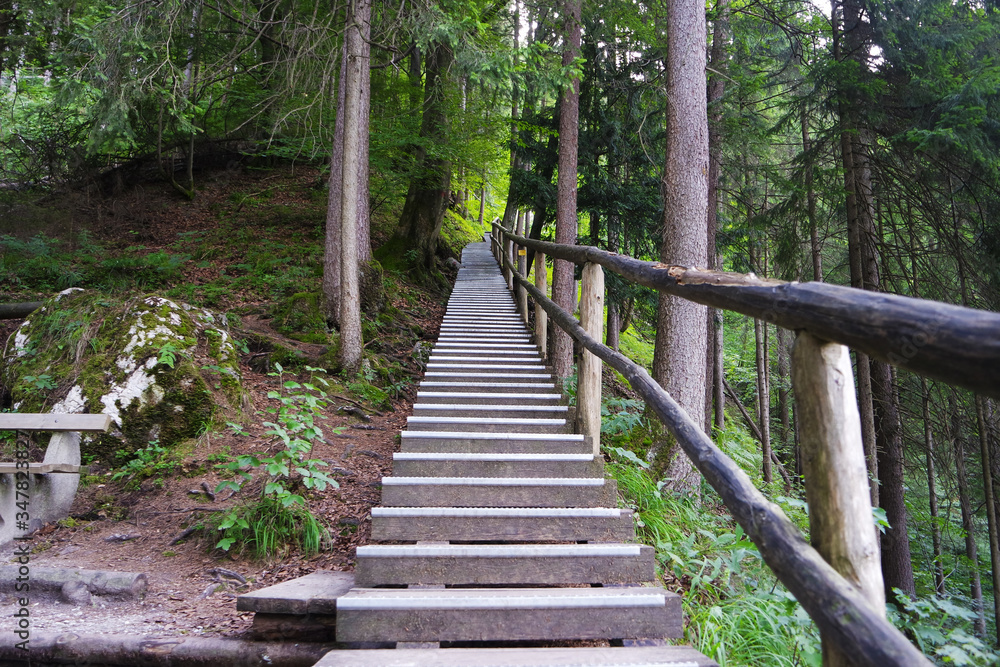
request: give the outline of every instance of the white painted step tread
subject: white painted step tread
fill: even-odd
[[[513,518],[613,518],[622,516],[620,508],[528,508],[460,507],[372,507],[371,512],[372,517],[490,517]]]
[[[543,379],[553,377],[548,373],[515,373],[507,372],[485,373],[453,372],[438,371],[426,371],[425,377],[481,378],[508,378]]]
[[[415,411],[419,410],[466,411],[496,411],[519,412],[568,412],[568,406],[560,405],[525,406],[515,405],[466,404],[448,404],[416,403],[412,405]]]
[[[499,361],[506,362],[516,362],[522,366],[527,363],[531,363],[540,364],[541,358],[537,356],[521,358],[499,358],[495,356],[444,356],[441,354],[434,354],[433,351],[428,360],[433,363],[442,362],[461,362],[465,361],[490,362],[495,362]],[[475,364],[474,366],[478,367],[486,364]],[[452,351],[445,354],[454,354]]]
[[[641,555],[641,544],[609,543],[589,543],[582,544],[460,545],[455,544],[437,545],[375,545],[357,546],[356,553],[358,558],[403,558],[407,557],[426,558],[514,558],[619,557],[635,557]]]
[[[522,369],[527,370],[544,370],[546,367],[540,364],[522,363],[472,363],[474,364],[458,363],[428,362],[427,368],[442,369],[448,369],[452,368],[459,369],[485,369],[508,370]]]
[[[511,393],[507,394],[496,392],[455,392],[417,391],[417,399],[426,398],[464,398],[480,400],[499,399],[557,401],[561,398],[561,394],[553,393]],[[433,404],[422,404],[416,403],[414,409],[419,405],[435,405]],[[550,406],[545,409],[551,409],[556,406]],[[439,404],[442,405],[452,405],[450,404]]]
[[[546,388],[555,389],[555,383],[502,383],[480,382],[447,382],[434,381],[430,382],[421,382],[420,386],[429,386],[445,388],[446,387],[480,387],[487,388],[491,387],[498,388]]]
[[[583,434],[553,433],[502,433],[480,432],[450,431],[401,431],[401,437],[405,439],[458,439],[503,440],[526,440],[564,442],[582,442],[584,438]]]
[[[643,647],[533,648],[471,648],[340,650],[331,651],[315,667],[442,667],[705,667],[718,665],[688,646]]]
[[[337,610],[359,610],[419,609],[434,610],[466,609],[568,609],[592,607],[621,608],[663,607],[666,603],[667,592],[660,588],[636,586],[617,588],[471,589],[428,590],[424,589],[371,589],[355,588],[337,600]]]
[[[407,418],[408,423],[432,424],[436,423],[445,424],[492,424],[546,426],[554,426],[565,425],[566,420],[558,418],[538,418],[478,417],[454,417],[412,416]]]
[[[501,478],[479,477],[406,477],[386,476],[381,479],[383,486],[481,486],[524,487],[529,486],[552,487],[595,487],[604,486],[605,478]]]
[[[393,454],[393,460],[400,460],[423,461],[428,460],[451,461],[535,461],[558,462],[588,462],[594,460],[594,454],[574,453],[472,453],[460,452],[456,453],[446,452],[397,452]]]

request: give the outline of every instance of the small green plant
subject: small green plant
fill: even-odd
[[[172,369],[174,368],[177,360],[178,354],[181,350],[174,342],[168,342],[159,348],[157,363],[160,365],[165,365]]]
[[[135,452],[134,457],[129,460],[111,475],[112,481],[125,481],[126,486],[133,486],[143,479],[156,476],[160,479],[158,486],[163,487],[162,475],[172,474],[178,467],[178,463],[167,449],[159,445],[158,439],[149,442],[148,446]],[[122,449],[115,453],[118,458],[125,458],[130,454]]]
[[[977,614],[968,600],[957,598],[942,598],[932,597],[911,599],[899,589],[895,589],[898,605],[888,604],[889,619],[914,640],[923,653],[940,665],[969,666],[983,666],[1000,664],[1000,654],[996,653],[982,640],[974,636],[972,625]]]
[[[268,410],[274,417],[274,421],[265,421],[266,434],[273,436],[285,446],[272,456],[242,455],[231,461],[215,466],[234,475],[235,479],[226,480],[218,485],[216,492],[228,489],[236,492],[253,479],[253,471],[262,469],[267,474],[260,497],[251,502],[239,505],[222,517],[217,527],[223,535],[215,547],[228,551],[237,542],[250,549],[258,559],[272,555],[284,544],[295,541],[308,553],[319,549],[326,532],[308,509],[304,497],[295,491],[301,486],[308,490],[322,491],[328,486],[339,487],[338,483],[321,469],[329,464],[323,461],[308,457],[315,442],[324,442],[323,433],[317,421],[329,403],[324,389],[328,384],[324,378],[317,376],[323,369],[306,367],[313,375],[314,382],[282,381],[284,392],[270,391],[267,397],[279,401],[279,406]],[[282,380],[285,373],[281,364],[275,364],[276,371],[269,374]],[[246,434],[240,426],[230,422],[229,427],[237,434]]]
[[[23,383],[26,387],[26,391],[33,394],[40,395],[57,388],[57,384],[49,374],[40,374],[36,376],[32,375],[25,375],[22,379]]]

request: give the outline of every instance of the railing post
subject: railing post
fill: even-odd
[[[600,455],[602,361],[589,351],[583,349],[578,368],[577,405],[577,420],[582,434],[591,440],[595,456]],[[603,340],[602,334],[605,296],[603,268],[599,265],[589,262],[583,268],[581,301],[580,306],[580,325],[593,338],[599,341]]]
[[[547,359],[547,314],[538,302],[535,303],[535,339],[540,351],[540,354],[543,359]],[[536,252],[535,256],[534,281],[535,287],[543,294],[547,294],[547,272],[544,253]]]
[[[514,261],[514,245],[513,241],[506,237],[504,237],[504,255],[505,259],[504,264],[504,275],[506,279],[508,290],[513,291],[514,285],[513,275]]]
[[[525,324],[529,322],[528,311],[528,295],[526,289],[518,283],[517,292],[517,307]],[[527,277],[527,249],[522,246],[517,248],[517,264],[518,272],[523,276]]]
[[[804,331],[797,334],[792,356],[792,376],[801,428],[801,439],[810,525],[811,543],[829,564],[863,593],[873,609],[881,615],[885,614],[885,600],[876,530],[874,526],[859,415],[848,348],[839,344],[825,342]],[[824,667],[839,667],[855,664],[825,635],[822,639]]]

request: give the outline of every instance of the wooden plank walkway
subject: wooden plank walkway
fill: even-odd
[[[636,544],[631,511],[618,509],[615,483],[603,476],[603,462],[573,429],[556,384],[517,312],[487,243],[467,246],[458,279],[398,454],[394,458],[394,475],[383,478],[383,505],[372,510],[374,544],[357,548],[356,586],[336,600],[336,638],[339,643],[397,642],[397,649],[331,651],[318,666],[589,665],[707,667],[716,664],[688,647],[632,645],[683,636],[680,597],[654,585],[654,549]],[[615,648],[502,648],[504,642],[564,642],[574,640],[612,640]],[[440,648],[440,642],[459,642],[468,648]]]

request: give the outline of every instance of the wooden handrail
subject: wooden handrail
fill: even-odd
[[[755,317],[788,329],[806,331],[822,340],[839,343],[901,368],[1000,399],[1000,314],[915,298],[815,282],[799,283],[757,278],[752,274],[726,273],[639,260],[588,246],[568,246],[516,236],[495,224],[495,228],[509,240],[544,254],[579,264],[593,262],[633,282],[698,303]]]
[[[721,451],[670,395],[659,386],[642,367],[588,335],[574,317],[564,311],[514,269],[506,256],[505,267],[555,323],[586,349],[621,373],[672,434],[691,461],[720,496],[734,517],[757,547],[763,559],[818,625],[823,635],[842,647],[849,648],[851,658],[859,665],[874,667],[928,667],[932,665],[868,600],[862,592],[834,570],[806,541],[798,529],[779,508],[764,497],[741,468]],[[535,248],[547,254],[550,249]]]

